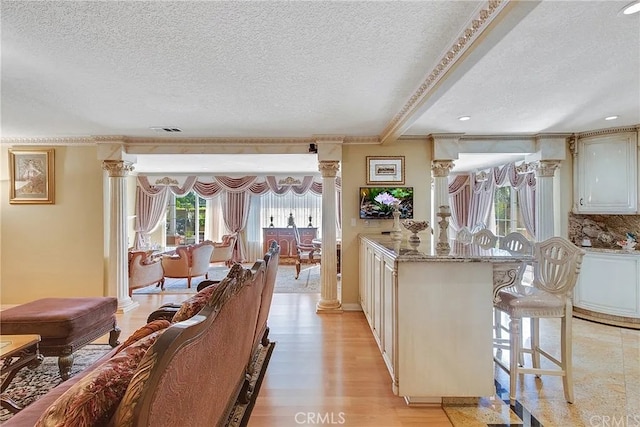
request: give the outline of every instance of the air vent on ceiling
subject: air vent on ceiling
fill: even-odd
[[[175,127],[150,127],[150,129],[155,131],[158,132],[165,132],[172,133],[181,132],[183,131],[179,128]]]

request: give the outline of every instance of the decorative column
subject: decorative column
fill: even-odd
[[[323,180],[322,203],[322,251],[321,274],[321,298],[316,307],[316,313],[342,313],[341,303],[338,299],[337,290],[337,270],[336,217],[336,176],[339,169],[339,161],[319,161],[319,167]]]
[[[448,177],[450,172],[454,165],[453,160],[434,160],[431,167],[433,180],[432,214],[431,223],[433,229],[435,226],[437,213],[441,207],[446,207],[447,211],[449,208]]]
[[[555,171],[560,165],[560,160],[540,160],[534,166],[536,177],[535,208],[536,241],[543,241],[555,235],[554,228],[553,180]]]
[[[128,270],[128,259],[126,215],[126,202],[127,194],[126,177],[133,169],[132,163],[121,160],[103,160],[103,169],[107,171],[109,176],[109,195],[110,211],[108,273],[108,295],[118,297],[118,313],[124,313],[140,305],[133,301],[129,295]]]

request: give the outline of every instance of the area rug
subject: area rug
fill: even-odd
[[[57,363],[57,357],[45,357],[43,362],[34,370],[25,368],[20,371],[6,390],[7,394],[23,407],[28,405],[62,382],[59,373]],[[275,341],[266,346],[260,345],[252,361],[254,368],[254,372],[250,384],[252,392],[249,402],[245,404],[236,402],[229,416],[226,426],[231,427],[246,427],[259,392],[270,358],[275,346]],[[71,376],[75,375],[86,368],[103,355],[111,350],[111,346],[103,344],[99,345],[90,344],[76,352]],[[3,408],[0,412],[0,423],[9,419],[14,415]]]
[[[320,265],[303,265],[301,271],[299,278],[295,280],[295,265],[279,264],[274,293],[320,293]],[[153,294],[167,293],[172,294],[194,294],[198,285],[201,281],[206,280],[204,276],[192,279],[191,288],[187,288],[187,279],[182,279],[166,278],[164,291],[155,285],[151,285],[143,288],[135,289],[132,295]],[[224,278],[228,272],[229,268],[217,265],[209,268],[209,280],[220,280]],[[245,264],[246,269],[252,266],[250,264]]]
[[[250,387],[252,391],[251,397],[248,403],[244,404],[237,402],[231,412],[227,421],[226,427],[245,427],[248,423],[251,413],[258,395],[270,358],[275,346],[275,342],[271,342],[266,347],[261,345],[253,360],[254,372],[250,383]]]
[[[19,371],[5,392],[9,396],[19,404],[24,407],[33,402],[63,381],[59,374],[57,357],[45,357],[43,361],[37,368],[33,369],[24,368]],[[74,353],[74,360],[71,371],[71,376],[75,375],[86,368],[102,356],[111,350],[112,346],[105,344],[89,344]],[[14,415],[7,410],[3,408],[0,412],[0,422],[4,422]]]

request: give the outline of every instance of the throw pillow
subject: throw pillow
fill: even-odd
[[[120,352],[130,345],[149,335],[154,332],[164,329],[170,326],[172,324],[167,320],[158,319],[160,320],[155,320],[148,323],[137,330],[122,344],[116,352],[116,354]]]
[[[123,397],[130,382],[140,362],[148,349],[166,329],[162,329],[130,345],[98,367],[71,387],[64,393],[44,412],[36,423],[35,427],[98,427],[107,425]]]
[[[206,303],[210,298],[214,291],[218,288],[218,283],[205,288],[193,296],[183,302],[181,306],[172,319],[172,323],[175,323],[186,320],[192,317],[202,310]]]

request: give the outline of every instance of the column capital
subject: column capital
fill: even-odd
[[[446,177],[449,175],[450,171],[454,166],[454,162],[451,160],[433,160],[431,167],[432,173],[434,177]]]
[[[534,165],[536,177],[553,177],[556,169],[560,167],[561,161],[559,160],[540,160]]]
[[[339,169],[339,161],[319,161],[319,170],[323,178],[335,178]]]
[[[119,160],[104,160],[102,166],[103,169],[107,171],[110,177],[125,177],[134,170],[133,163],[127,161]]]

